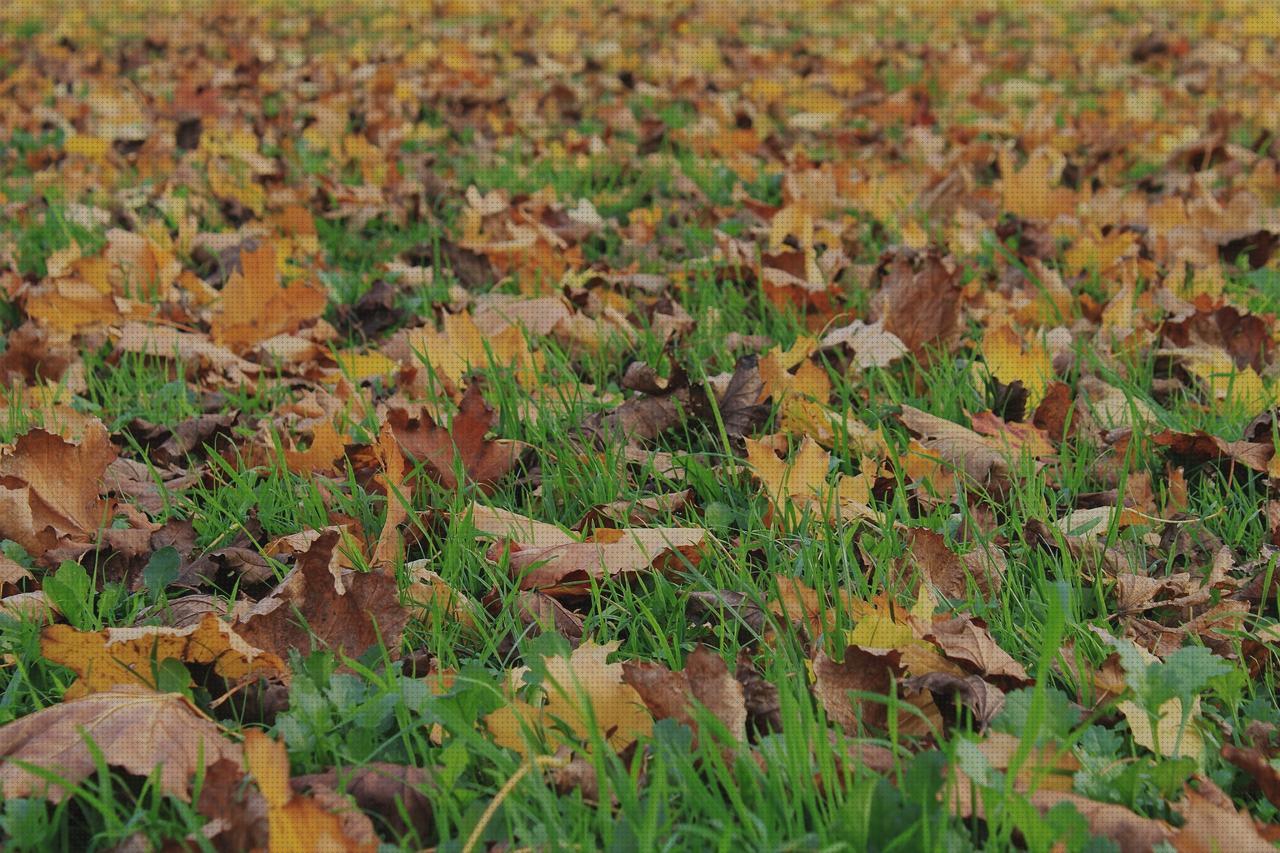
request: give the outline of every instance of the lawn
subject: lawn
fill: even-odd
[[[0,5],[0,846],[7,850],[872,851],[1259,851],[1280,840],[1280,415],[1280,143],[1280,13],[1241,2],[1008,4],[773,2],[379,3],[41,0]]]

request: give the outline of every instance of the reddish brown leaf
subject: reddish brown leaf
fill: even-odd
[[[356,658],[380,642],[394,659],[399,656],[401,635],[410,617],[409,611],[401,605],[397,583],[393,576],[380,572],[363,573],[339,570],[336,575],[330,569],[334,549],[339,542],[339,532],[331,529],[319,537],[306,552],[298,557],[297,565],[269,596],[258,602],[237,607],[234,630],[251,645],[284,656],[294,649],[306,654],[317,648],[328,648]]]
[[[512,471],[527,446],[519,442],[486,438],[487,434],[497,422],[497,414],[483,399],[479,382],[472,382],[463,397],[457,414],[448,429],[438,426],[424,409],[418,418],[411,418],[403,408],[390,409],[386,418],[411,464],[422,464],[431,476],[447,488],[458,489],[457,468],[461,468],[465,481],[477,484],[485,493],[491,493],[499,480]]]
[[[881,322],[884,329],[899,338],[915,356],[922,357],[930,347],[947,347],[959,331],[960,301],[959,268],[951,258],[944,258],[933,252],[919,254],[909,251],[899,251],[881,257],[878,273],[881,277],[881,287],[873,302],[873,320]]]

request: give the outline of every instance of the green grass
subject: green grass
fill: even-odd
[[[844,761],[827,744],[828,725],[804,682],[806,657],[795,641],[782,641],[765,656],[765,677],[779,686],[784,730],[758,741],[763,770],[736,744],[724,751],[708,739],[691,749],[688,730],[666,722],[656,728],[642,772],[603,749],[594,755],[602,803],[616,797],[617,809],[603,808],[575,793],[559,795],[534,773],[520,780],[482,836],[571,849],[934,850],[1001,849],[1016,836],[1038,850],[1060,840],[1073,850],[1104,850],[1072,815],[1028,813],[994,775],[982,843],[965,821],[948,816],[935,799],[942,760],[974,761],[966,715],[935,751],[902,755],[891,781]],[[686,454],[683,481],[675,484],[651,469],[619,476],[616,446],[597,456],[578,453],[573,431],[597,406],[579,398],[531,423],[513,415],[527,392],[504,370],[489,370],[487,395],[501,411],[500,434],[534,444],[542,461],[539,495],[508,484],[486,501],[552,523],[572,524],[598,505],[681,487],[692,488],[697,506],[654,524],[707,524],[718,540],[696,569],[592,589],[583,632],[601,642],[618,641],[624,658],[652,659],[678,669],[695,643],[706,643],[732,661],[752,636],[732,612],[701,626],[686,616],[690,593],[732,590],[760,603],[771,598],[775,575],[796,577],[815,588],[871,597],[886,588],[888,569],[906,550],[899,524],[953,533],[959,521],[946,504],[922,513],[898,497],[882,506],[888,521],[881,529],[828,527],[816,518],[787,533],[764,524],[768,503],[722,446],[713,424],[691,423],[660,441],[659,448]],[[289,710],[275,720],[297,774],[377,760],[443,768],[432,794],[437,833],[395,841],[406,850],[467,836],[496,792],[519,771],[521,761],[472,729],[472,720],[498,703],[498,670],[555,649],[554,639],[532,637],[507,605],[479,613],[474,631],[447,619],[425,619],[411,630],[411,642],[463,676],[442,696],[375,659],[341,673],[331,655],[298,661]],[[1184,765],[1136,753],[1120,727],[1079,721],[1063,703],[1077,685],[1054,666],[1064,641],[1096,665],[1111,651],[1093,633],[1112,619],[1107,591],[1091,579],[1095,567],[1065,551],[1052,555],[1026,542],[1026,522],[1061,516],[1076,496],[1107,487],[1096,471],[1099,447],[1068,442],[1052,479],[1025,468],[1006,500],[967,494],[956,505],[995,510],[1013,568],[998,596],[945,603],[986,620],[998,644],[1038,674],[1037,690],[1024,698],[1044,716],[1050,742],[1073,745],[1085,768],[1079,786],[1156,817],[1187,773]],[[217,547],[253,517],[267,538],[325,524],[332,510],[351,515],[370,536],[380,530],[386,507],[349,477],[325,490],[283,469],[214,456],[204,482],[174,497],[175,514],[193,518],[200,547]],[[103,849],[139,831],[154,841],[183,836],[199,823],[190,808],[105,768],[66,803],[50,810],[29,799],[6,802],[0,824],[12,849],[38,849],[76,838]],[[906,403],[954,420],[991,404],[971,376],[972,354],[926,366],[914,362],[835,379],[835,396],[855,417],[900,435],[891,413]],[[129,355],[109,367],[87,354],[89,386],[81,405],[116,430],[136,417],[171,425],[199,412],[180,365]],[[750,290],[694,273],[678,295],[703,332],[680,355],[711,373],[733,365],[715,343],[730,331],[766,333],[785,348],[800,332],[796,318]],[[422,477],[415,508],[447,511],[446,521],[422,522],[411,557],[425,557],[451,586],[472,597],[514,602],[515,581],[479,553],[464,511],[471,496],[444,492]],[[1227,545],[1245,552],[1256,550],[1266,532],[1256,512],[1259,483],[1206,468],[1189,472],[1191,512]],[[39,660],[34,624],[0,617],[0,644],[18,663],[0,670],[0,719],[14,718],[58,700],[66,675]],[[356,241],[325,225],[321,234],[333,264],[356,277],[423,234],[380,225]],[[1279,720],[1269,671],[1263,680],[1230,679],[1194,690],[1223,715]],[[1156,408],[1160,426],[1230,435],[1242,428],[1249,414],[1207,410],[1187,394]],[[617,361],[572,360],[546,345],[548,385],[579,377],[606,388],[619,377]],[[136,613],[109,583],[93,605],[93,624],[128,624]],[[1154,363],[1140,360],[1108,378],[1136,397],[1148,399]],[[244,390],[226,403],[249,414],[267,411],[279,394]],[[441,746],[426,734],[438,723],[452,736]],[[635,351],[659,354],[660,344],[643,336]],[[1210,776],[1234,778],[1211,757]],[[849,614],[836,614],[837,631],[853,627]],[[1105,542],[1120,544],[1129,534],[1113,529]]]
[[[235,733],[259,725],[287,745],[293,775],[383,761],[433,770],[431,830],[398,835],[377,823],[385,849],[460,851],[469,836],[519,849],[781,851],[1117,850],[1069,806],[1040,813],[1013,784],[1034,747],[1070,756],[1081,766],[1069,782],[1074,792],[1176,824],[1184,783],[1202,773],[1262,821],[1280,820],[1276,806],[1218,753],[1252,723],[1280,725],[1273,649],[1250,639],[1255,629],[1274,625],[1278,602],[1264,602],[1209,652],[1197,635],[1156,665],[1109,639],[1125,629],[1105,560],[1141,549],[1155,527],[1109,525],[1089,544],[1036,541],[1034,526],[1067,516],[1088,495],[1105,492],[1145,473],[1160,504],[1171,497],[1171,464],[1185,462],[1187,504],[1175,530],[1187,532],[1142,569],[1154,577],[1205,570],[1215,555],[1188,552],[1218,542],[1238,556],[1262,555],[1273,534],[1261,506],[1271,496],[1266,476],[1200,460],[1173,460],[1152,438],[1164,429],[1238,439],[1257,412],[1212,401],[1193,385],[1168,389],[1169,367],[1151,351],[1103,353],[1079,339],[1064,380],[1075,399],[1083,377],[1098,376],[1153,412],[1150,423],[1135,423],[1125,452],[1082,430],[1047,467],[1016,459],[1006,494],[964,485],[930,499],[895,469],[875,491],[880,523],[833,524],[809,508],[783,526],[716,418],[690,419],[652,443],[677,459],[676,471],[628,461],[619,441],[584,446],[581,427],[614,404],[629,362],[687,369],[696,384],[735,367],[726,335],[763,335],[782,351],[813,331],[796,308],[776,305],[755,280],[722,280],[707,261],[720,233],[756,240],[757,216],[699,217],[741,196],[775,207],[789,199],[780,170],[761,168],[752,183],[690,142],[700,116],[688,96],[611,93],[594,107],[625,104],[638,120],[658,120],[666,135],[655,151],[640,156],[634,132],[615,132],[591,111],[552,132],[496,141],[474,126],[450,126],[445,103],[405,104],[406,114],[449,132],[440,142],[401,144],[398,167],[417,157],[450,190],[410,216],[315,217],[330,321],[357,302],[408,251],[443,268],[442,242],[459,239],[465,189],[525,196],[545,190],[567,205],[587,198],[610,223],[581,246],[587,264],[679,276],[666,295],[695,320],[695,332],[668,343],[636,310],[637,339],[582,352],[553,337],[528,341],[543,359],[535,384],[498,365],[479,369],[500,436],[532,445],[533,461],[490,494],[440,487],[420,465],[413,473],[406,560],[421,560],[473,603],[471,626],[437,606],[410,623],[402,649],[374,648],[359,660],[294,653],[288,708],[264,721],[247,697],[224,703],[174,670],[164,676]],[[776,691],[781,728],[738,743],[702,708],[698,733],[666,719],[630,753],[620,755],[595,732],[581,747],[596,775],[596,790],[567,790],[486,735],[476,722],[501,705],[508,670],[528,666],[527,684],[546,679],[545,657],[568,653],[564,638],[529,627],[518,614],[520,587],[504,559],[488,560],[467,510],[474,500],[575,530],[598,507],[689,489],[688,506],[651,519],[649,526],[705,527],[713,537],[700,560],[622,582],[594,583],[577,607],[584,638],[618,645],[618,659],[655,661],[677,671],[700,644],[732,664],[745,651]],[[128,434],[138,421],[172,428],[206,413],[239,413],[231,443],[193,451],[194,481],[166,491],[153,523],[190,522],[199,553],[241,543],[265,553],[272,539],[344,520],[372,543],[388,518],[388,498],[353,460],[335,477],[300,476],[286,465],[277,410],[306,402],[321,380],[265,371],[255,383],[215,389],[196,363],[117,351],[103,338],[77,340],[84,376],[69,405],[105,423],[122,454],[158,470],[154,454]],[[1010,565],[999,591],[939,601],[939,616],[964,613],[984,621],[997,645],[1028,670],[1034,683],[1011,691],[991,730],[1021,739],[1008,767],[991,767],[980,722],[960,703],[943,707],[949,726],[922,739],[901,733],[913,709],[894,689],[862,698],[889,705],[891,726],[855,739],[891,750],[892,768],[879,774],[850,757],[854,739],[834,725],[812,693],[810,644],[838,656],[858,620],[841,599],[887,597],[895,608],[910,608],[917,592],[898,579],[913,528],[939,532],[954,551],[998,543]],[[156,847],[199,835],[204,819],[191,804],[161,793],[157,779],[131,776],[99,759],[97,771],[60,803],[12,797],[0,804],[0,846],[11,850],[108,849],[142,840]],[[898,413],[909,405],[957,423],[997,405],[995,389],[975,376],[982,330],[975,325],[952,352],[849,373],[827,360],[832,409],[882,432],[897,459],[909,444]],[[19,212],[0,223],[0,245],[18,283],[42,281],[50,255],[75,243],[88,256],[105,246],[104,233],[72,222],[67,205],[95,200],[37,193],[29,156],[64,145],[61,131],[15,131],[0,141],[0,190]],[[43,570],[13,541],[0,551],[39,575],[38,585],[79,630],[154,624],[188,591],[126,576],[93,553]],[[1149,714],[1171,699],[1202,702],[1205,765],[1144,749],[1113,703],[1086,713],[1094,688],[1075,673],[1101,666],[1114,653],[1124,657],[1127,696]],[[0,725],[61,702],[74,674],[41,657],[39,620],[0,614]],[[338,188],[362,181],[359,171],[294,139],[260,152],[278,158],[286,185]],[[805,637],[767,608],[791,577],[829,598],[825,635]],[[1280,313],[1280,277],[1274,264],[1224,270],[1227,298],[1257,313]],[[888,94],[923,87],[935,103],[946,95],[928,61],[902,55],[875,65],[874,83]],[[398,327],[424,324],[458,296],[442,269],[432,285],[397,292]],[[989,230],[965,264],[964,283],[989,290],[1019,260]],[[872,262],[895,240],[890,225],[850,208],[843,235],[858,263]],[[377,441],[381,406],[396,388],[351,390],[354,443]],[[815,34],[800,15],[773,26],[743,26],[747,47],[798,47]],[[49,424],[13,389],[0,400],[0,442]],[[944,806],[947,767],[973,778],[985,816],[960,818]],[[423,652],[457,680],[441,694],[397,660],[402,651]],[[261,104],[264,118],[299,130],[307,111],[274,92]],[[662,210],[653,246],[638,246],[623,236],[637,209]],[[866,317],[873,293],[847,277],[836,287],[839,311]],[[874,22],[882,38],[917,47],[929,33],[903,18]],[[1162,176],[1167,166],[1125,154],[1124,188]],[[1067,281],[1074,294],[1105,302],[1116,283],[1097,273]],[[558,153],[569,133],[612,136],[603,154]],[[234,575],[200,590],[229,606],[245,591]],[[744,602],[695,617],[694,600],[726,592]],[[830,473],[859,474],[861,459],[839,441]],[[899,156],[911,150],[903,126],[874,127]],[[760,118],[793,156],[802,147],[773,116]],[[533,384],[562,398],[529,419]],[[838,146],[814,139],[810,157],[857,160]],[[1082,87],[1060,106],[1068,116],[1097,103]],[[201,228],[225,227],[215,203],[197,209]],[[177,233],[179,222],[146,205],[138,215]],[[17,298],[0,306],[6,331],[23,320]],[[44,22],[8,24],[10,35],[36,36]],[[271,554],[268,565],[282,578],[289,565]],[[986,84],[1017,75],[997,68]],[[345,48],[347,33],[322,34]],[[491,284],[518,293],[520,280]],[[353,335],[333,348],[367,344]],[[827,20],[831,33],[857,28]]]

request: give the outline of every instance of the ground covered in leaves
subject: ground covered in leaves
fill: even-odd
[[[1280,206],[1280,17],[1245,5],[1076,5],[1062,12],[959,6],[618,2],[523,10],[519,4],[118,3],[4,3],[0,15],[0,845],[13,850],[536,849],[1258,851],[1280,837],[1280,705],[1277,701],[1280,378]]]

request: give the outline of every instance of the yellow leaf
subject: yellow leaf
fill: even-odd
[[[360,381],[392,375],[398,371],[400,364],[379,352],[364,353],[347,352],[336,353],[335,359],[339,368],[343,375],[355,380]]]
[[[65,152],[70,155],[81,156],[93,158],[104,158],[110,149],[110,144],[109,140],[93,136],[81,134],[74,134],[66,139],[63,146]]]
[[[1227,406],[1238,408],[1249,414],[1256,414],[1273,404],[1277,396],[1276,391],[1268,389],[1260,375],[1250,366],[1237,368],[1229,355],[1224,350],[1199,350],[1196,355],[1182,361],[1187,370],[1203,382],[1213,399],[1224,402]]]
[[[1158,710],[1156,726],[1153,728],[1146,711],[1131,701],[1120,702],[1117,706],[1126,719],[1136,743],[1149,749],[1161,756],[1171,758],[1190,757],[1203,767],[1206,747],[1197,727],[1201,701],[1197,698],[1193,701],[1184,726],[1182,699],[1174,697],[1166,701]]]
[[[653,718],[635,689],[623,681],[624,670],[621,663],[607,664],[606,657],[617,649],[617,642],[601,645],[587,641],[567,657],[553,657],[543,660],[549,680],[543,684],[545,703],[538,707],[516,698],[486,717],[486,724],[497,743],[525,754],[527,750],[525,732],[537,733],[545,727],[544,738],[552,748],[576,739],[590,743],[592,731],[596,731],[615,749],[621,750],[640,737],[651,734]],[[559,727],[565,728],[572,737],[567,742]]]
[[[305,323],[319,319],[327,304],[327,292],[317,283],[298,280],[284,287],[280,274],[280,265],[284,258],[278,258],[275,244],[267,239],[256,249],[240,253],[241,269],[232,273],[221,293],[217,309],[210,322],[210,334],[215,342],[242,350],[282,333],[295,331]]]
[[[349,816],[357,818],[348,822],[334,812],[323,807],[316,796],[306,796],[294,794],[289,783],[289,762],[284,744],[276,741],[257,729],[246,729],[244,748],[245,765],[267,803],[269,853],[325,853],[343,851],[358,851],[371,853],[379,847],[368,818],[358,813]],[[352,829],[357,830],[358,837],[353,837]]]
[[[1072,274],[1087,271],[1106,271],[1121,259],[1137,252],[1137,236],[1134,232],[1114,230],[1104,237],[1096,226],[1092,226],[1087,232],[1079,237],[1063,256],[1067,271]]]
[[[439,379],[456,389],[465,374],[472,369],[493,366],[505,366],[527,371],[535,362],[521,329],[515,325],[509,325],[496,334],[482,334],[470,313],[444,315],[441,331],[429,326],[412,329],[406,334],[410,350],[436,374]]]
[[[1000,382],[1007,385],[1020,381],[1028,393],[1027,410],[1032,410],[1040,403],[1053,376],[1052,358],[1044,344],[1037,338],[1025,341],[1006,324],[987,328],[980,347],[988,372]]]
[[[67,625],[51,625],[41,633],[41,653],[48,660],[71,668],[80,678],[66,690],[65,698],[71,699],[125,685],[155,687],[157,666],[166,659],[175,659],[185,664],[208,665],[228,682],[235,682],[250,676],[269,675],[286,681],[290,671],[277,655],[251,646],[214,613],[208,613],[197,624],[184,628],[151,627],[111,628],[96,632],[78,631]]]
[[[847,635],[847,644],[869,649],[901,649],[914,641],[915,634],[907,624],[895,621],[886,614],[877,611],[863,617]]]

